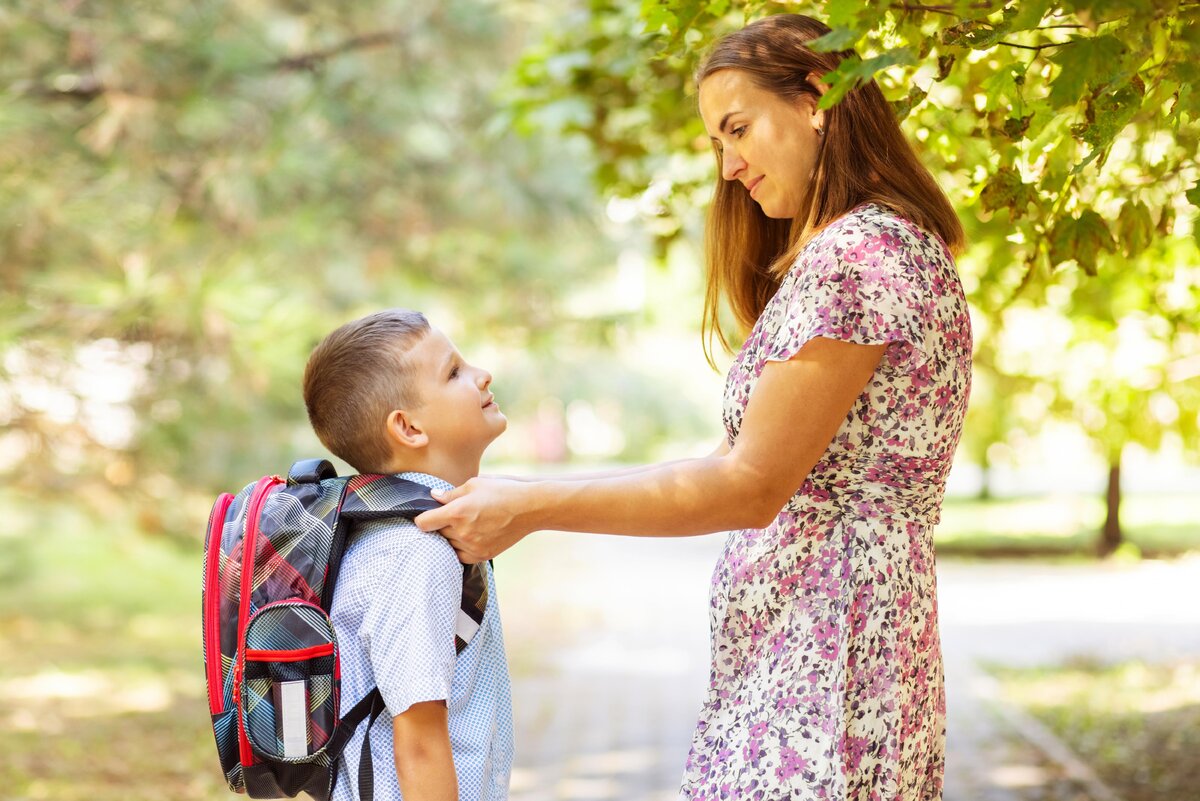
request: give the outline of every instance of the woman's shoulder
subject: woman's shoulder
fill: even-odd
[[[892,209],[876,202],[868,202],[860,205],[842,215],[827,225],[814,236],[812,242],[826,245],[844,241],[855,241],[870,237],[878,237],[887,234],[895,236],[913,233],[919,229],[911,222]]]
[[[817,233],[802,250],[796,266],[817,263],[846,265],[861,262],[865,253],[873,254],[871,261],[878,263],[880,258],[891,255],[902,259],[916,251],[939,257],[947,253],[945,246],[936,236],[926,231],[892,209],[879,203],[869,202],[860,205],[830,223]]]

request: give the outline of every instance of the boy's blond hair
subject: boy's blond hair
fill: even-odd
[[[320,441],[331,451],[361,473],[378,473],[387,471],[392,455],[384,435],[388,415],[397,408],[410,408],[419,403],[407,352],[431,330],[427,318],[419,312],[403,309],[388,309],[347,323],[326,336],[310,355],[303,378],[303,396],[310,422]]]

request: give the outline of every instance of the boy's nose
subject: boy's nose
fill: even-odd
[[[481,369],[478,372],[478,384],[481,389],[485,389],[489,386],[493,379],[492,375],[487,370]]]

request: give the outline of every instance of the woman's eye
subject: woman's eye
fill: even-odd
[[[746,130],[747,126],[743,125],[731,129],[731,134],[737,138],[741,138],[744,134]]]

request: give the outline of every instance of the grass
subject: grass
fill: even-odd
[[[199,639],[200,551],[198,536],[191,547],[134,533],[136,527],[116,513],[102,524],[69,506],[37,507],[0,496],[0,611],[0,751],[0,786],[7,801],[50,799],[57,801],[224,801],[230,798],[219,771],[207,713]],[[1059,501],[1021,499],[989,502],[957,501],[948,502],[938,536],[940,549],[977,554],[997,553],[1016,544],[1036,554],[1089,553],[1098,514],[1093,499]],[[1131,498],[1126,521],[1139,547],[1175,552],[1200,548],[1200,499]],[[1189,714],[1193,732],[1199,729],[1196,703],[1153,713],[1165,722],[1146,743],[1165,755],[1173,745],[1166,733],[1180,714]],[[1135,726],[1134,719],[1104,712],[1104,692],[1097,690],[1091,727]],[[509,586],[536,580],[536,569],[530,568]],[[1149,673],[1144,685],[1166,680],[1165,674]],[[1199,743],[1189,734],[1183,743],[1194,750]],[[1170,681],[1183,683],[1192,674],[1180,673]],[[518,625],[509,635],[522,636]]]
[[[216,764],[199,653],[199,554],[127,532],[116,522],[100,526],[68,508],[46,510],[36,537],[18,518],[0,539],[0,674],[0,753],[0,784],[7,800],[50,799],[65,801],[149,801],[165,798],[205,801],[230,798]]]
[[[1160,801],[1194,798],[1200,781],[1200,673],[1200,663],[1184,662],[1167,665],[1149,665],[1137,662],[1108,665],[1081,662],[1057,668],[994,670],[1007,697],[1041,720],[1065,742],[1125,801]]]
[[[1098,496],[1063,495],[989,500],[947,498],[935,536],[939,556],[1020,557],[1089,557],[1094,555],[1104,515],[1103,500]],[[1122,520],[1127,542],[1122,553],[1158,558],[1175,556],[1200,549],[1200,492],[1189,495],[1141,495],[1128,497],[1122,504]]]

